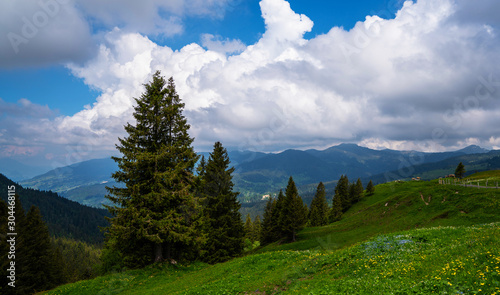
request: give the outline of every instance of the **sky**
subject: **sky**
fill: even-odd
[[[196,151],[210,151],[215,141],[221,141],[227,149],[275,152],[290,149],[324,148],[342,143],[354,143],[374,149],[433,151],[455,150],[474,144],[491,149],[500,149],[500,17],[500,0],[428,0],[408,1],[390,0],[330,1],[308,0],[108,0],[8,0],[0,2],[0,158],[9,158],[28,164],[58,167],[89,159],[115,155],[118,138],[126,136],[123,126],[133,120],[134,97],[139,97],[157,69],[167,78],[173,77],[179,94],[185,105],[184,113],[187,118]]]

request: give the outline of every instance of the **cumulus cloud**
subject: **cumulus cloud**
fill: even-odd
[[[247,47],[239,40],[231,40],[227,39],[223,40],[221,36],[215,36],[211,34],[203,34],[201,40],[202,46],[206,47],[209,50],[228,54],[239,53],[243,51]]]
[[[95,55],[96,44],[101,42],[99,32],[107,32],[116,28],[129,32],[137,32],[143,34],[162,38],[175,36],[182,33],[184,29],[183,18],[190,16],[217,18],[222,18],[235,0],[147,0],[143,1],[127,0],[42,0],[38,1],[24,0],[2,1],[0,5],[0,36],[6,36],[0,39],[0,68],[43,66],[64,63],[83,63]]]
[[[425,150],[443,150],[473,143],[491,147],[497,146],[500,132],[500,98],[499,41],[496,20],[473,18],[462,13],[469,5],[467,1],[407,1],[392,20],[369,15],[348,31],[334,26],[328,33],[308,40],[303,36],[313,28],[313,20],[291,10],[289,3],[283,0],[264,0],[260,3],[266,31],[257,43],[244,47],[238,42],[207,35],[202,45],[190,44],[178,50],[156,44],[143,34],[116,29],[106,33],[95,58],[82,65],[70,65],[73,74],[102,92],[96,102],[73,116],[55,118],[46,128],[56,143],[90,142],[102,149],[112,149],[117,137],[123,135],[123,125],[132,120],[133,97],[138,97],[154,72],[159,69],[167,77],[174,76],[179,94],[186,104],[185,110],[197,147],[210,148],[216,139],[233,148],[273,151],[289,148],[321,146],[343,142],[357,142],[368,147]],[[499,9],[495,1],[480,0],[483,11]]]

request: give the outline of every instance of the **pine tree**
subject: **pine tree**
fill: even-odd
[[[351,202],[350,195],[350,188],[349,181],[347,177],[347,176],[342,175],[338,182],[337,183],[335,190],[335,197],[333,198],[338,198],[340,201],[342,205],[342,212],[346,212],[350,206]]]
[[[335,195],[333,198],[332,207],[329,213],[329,221],[330,223],[335,222],[341,220],[343,212],[342,211],[342,202],[339,196]]]
[[[326,200],[326,195],[324,183],[320,182],[317,188],[316,193],[311,203],[311,206],[309,214],[309,219],[310,225],[314,227],[317,226],[322,226],[328,224],[328,216],[329,212],[328,204]]]
[[[290,177],[286,190],[282,211],[280,218],[280,222],[281,231],[284,237],[292,241],[292,242],[296,241],[296,236],[299,230],[303,228],[307,220],[307,214],[304,208],[304,204],[301,197],[299,195],[296,187],[292,177]]]
[[[257,215],[254,220],[252,226],[252,241],[259,241],[260,239],[262,227],[262,223],[259,215]]]
[[[251,219],[250,214],[247,214],[246,219],[244,226],[245,235],[245,239],[248,239],[252,241],[253,229],[253,224]]]
[[[280,240],[284,235],[282,228],[282,221],[283,223],[282,217],[285,200],[285,196],[282,190],[281,189],[276,200],[274,208],[272,212],[272,218],[273,222],[272,227],[272,242]]]
[[[455,175],[456,177],[461,179],[462,178],[463,178],[466,172],[465,167],[462,162],[460,162],[457,167],[455,171]]]
[[[219,141],[214,144],[214,149],[210,156],[206,166],[206,171],[204,177],[204,193],[206,196],[206,204],[205,213],[208,238],[205,249],[206,251],[205,260],[210,263],[215,263],[222,262],[237,256],[242,253],[244,245],[244,237],[245,233],[243,224],[239,210],[241,205],[237,199],[238,193],[233,191],[232,173],[234,172],[234,167],[229,168],[230,161],[226,150]]]
[[[33,293],[51,289],[63,282],[63,275],[60,269],[62,262],[60,261],[61,257],[57,257],[54,249],[51,243],[48,229],[42,219],[39,209],[32,205],[26,216],[26,226],[23,231],[22,240],[23,240],[22,249],[19,254],[20,262],[23,266],[23,271],[19,273],[20,290],[24,292]]]
[[[274,225],[277,221],[273,219],[273,214],[275,210],[276,205],[276,201],[274,198],[270,197],[267,201],[265,209],[263,215],[263,220],[262,222],[260,240],[261,244],[267,244],[273,242],[275,237],[274,232]]]
[[[375,186],[373,184],[372,180],[370,180],[366,188],[366,191],[367,195],[373,195],[375,191]]]
[[[358,178],[357,182],[350,185],[350,204],[351,206],[356,203],[359,202],[363,194],[363,190],[364,191],[362,183],[360,179]]]
[[[184,106],[176,92],[173,79],[165,80],[158,71],[154,74],[152,82],[144,85],[146,90],[137,101],[133,114],[137,125],[128,124],[124,127],[129,137],[119,139],[120,144],[116,146],[123,157],[112,157],[117,163],[120,170],[112,175],[117,182],[125,185],[121,187],[108,188],[110,194],[106,197],[116,205],[106,206],[112,215],[108,231],[107,244],[123,253],[125,261],[131,266],[138,266],[164,260],[165,256],[169,260],[175,255],[178,259],[189,247],[200,243],[202,238],[197,231],[197,225],[194,219],[198,210],[192,186],[194,181],[193,170],[198,158],[192,147],[193,138],[187,133],[190,127],[182,113]]]

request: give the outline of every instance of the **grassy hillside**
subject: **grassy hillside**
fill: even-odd
[[[59,287],[47,294],[170,294],[389,294],[426,294],[430,293],[475,294],[500,294],[500,190],[440,185],[436,181],[421,182],[389,183],[377,186],[375,195],[367,197],[350,209],[341,221],[324,227],[308,228],[299,233],[299,242],[287,244],[272,244],[260,249],[254,254],[217,265],[195,264],[180,266],[158,265],[139,270],[128,271]]]

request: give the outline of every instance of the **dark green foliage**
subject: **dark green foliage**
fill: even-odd
[[[254,220],[252,226],[252,241],[259,241],[261,236],[262,227],[262,223],[259,215],[257,215]]]
[[[277,221],[274,219],[276,210],[275,211],[276,205],[276,201],[274,198],[270,197],[267,202],[263,215],[263,220],[262,222],[260,240],[261,244],[266,244],[271,243],[274,239],[275,235],[274,234],[274,225]],[[282,195],[281,191],[280,192]]]
[[[31,294],[39,291],[48,290],[55,287],[60,284],[65,282],[64,273],[65,264],[60,252],[51,243],[49,233],[38,208],[34,206],[31,207],[26,216],[25,215],[18,197],[16,196],[15,208],[16,218],[15,231],[17,234],[15,237],[16,242],[15,257],[8,260],[15,262],[16,275],[15,288],[8,287],[4,293],[2,288],[2,294]],[[5,263],[2,256],[2,268]],[[2,218],[6,217],[2,214]]]
[[[466,172],[465,167],[462,162],[460,162],[457,167],[455,171],[455,175],[456,177],[461,179],[462,178],[463,178]]]
[[[341,220],[343,214],[342,209],[342,202],[339,196],[334,196],[333,199],[332,203],[332,207],[329,213],[329,221],[330,223],[335,222]]]
[[[375,192],[375,187],[372,181],[370,180],[366,188],[366,191],[367,195],[371,195],[370,196],[374,194]]]
[[[249,239],[250,240],[252,239],[253,229],[253,224],[251,219],[250,214],[247,214],[246,219],[244,226],[245,235],[245,239]]]
[[[20,248],[19,261],[23,266],[22,272],[20,272],[18,277],[19,283],[19,287],[30,292],[36,292],[51,289],[63,281],[61,270],[61,261],[56,259],[55,252],[51,244],[47,226],[43,223],[38,207],[31,207],[26,216],[26,228],[20,234],[22,241]]]
[[[89,279],[96,277],[101,271],[100,263],[101,249],[94,245],[66,238],[52,238],[51,241],[53,247],[57,250],[58,254],[64,262],[64,268],[62,269],[66,282],[73,282]]]
[[[337,181],[337,185],[335,189],[335,197],[333,198],[338,198],[340,201],[342,205],[342,212],[346,212],[348,208],[349,208],[351,204],[350,195],[350,188],[349,181],[347,177],[347,176],[342,175],[338,182]]]
[[[310,226],[322,226],[328,224],[328,217],[329,211],[328,204],[326,200],[326,195],[324,183],[320,182],[317,188],[316,193],[311,203],[309,214],[309,222]]]
[[[237,199],[238,193],[233,191],[232,175],[234,168],[229,168],[230,161],[226,150],[220,142],[215,142],[213,150],[206,165],[206,171],[203,176],[203,193],[205,200],[204,216],[205,220],[204,228],[207,235],[207,241],[204,249],[205,251],[204,260],[210,263],[222,262],[242,254],[245,231],[239,210],[241,206]]]
[[[104,209],[98,209],[85,206],[73,201],[68,200],[57,195],[56,193],[23,188],[5,177],[4,175],[0,174],[0,191],[7,192],[7,187],[14,185],[22,203],[24,210],[28,210],[33,205],[39,208],[44,221],[47,225],[51,236],[62,237],[69,237],[89,243],[98,244],[102,243],[104,239],[104,235],[98,228],[109,225],[104,216],[110,216],[108,211]],[[0,194],[0,198],[7,201],[7,193]]]
[[[284,210],[285,196],[285,195],[281,189],[276,200],[276,203],[273,209],[272,214],[272,220],[274,221],[272,225],[272,241],[276,241],[282,238],[283,234],[282,227],[282,215]]]
[[[307,220],[307,212],[304,208],[304,204],[301,197],[299,195],[296,187],[292,177],[290,177],[286,190],[282,211],[280,215],[280,229],[282,236],[293,242],[296,241],[296,236],[299,230],[300,230],[304,227]]]
[[[244,238],[247,239],[252,242],[259,241],[260,241],[262,225],[261,224],[260,216],[257,215],[254,220],[253,222],[251,219],[250,214],[247,214],[246,220],[244,226],[245,235]]]
[[[360,181],[359,177],[356,183],[352,183],[350,187],[350,204],[351,206],[356,203],[359,202],[363,195],[364,189],[361,180]]]
[[[146,90],[136,102],[134,116],[137,125],[126,124],[125,128],[129,137],[119,139],[120,143],[117,147],[123,157],[113,157],[120,170],[112,175],[115,180],[126,186],[109,188],[110,195],[106,197],[116,205],[106,206],[113,216],[108,232],[108,243],[112,246],[117,246],[122,253],[126,264],[146,264],[174,257],[178,259],[185,258],[187,249],[191,249],[200,243],[195,216],[198,210],[192,187],[194,183],[193,169],[198,158],[191,145],[193,140],[188,133],[189,126],[182,112],[184,106],[176,92],[172,77],[167,82],[161,75],[156,71],[151,82],[145,85]]]

